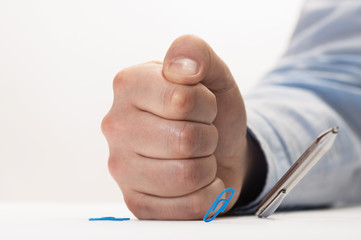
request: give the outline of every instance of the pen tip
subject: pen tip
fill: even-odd
[[[339,129],[339,127],[337,126],[333,128],[332,129],[333,134],[334,133],[338,133]]]

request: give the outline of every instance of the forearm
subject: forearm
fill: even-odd
[[[248,99],[249,129],[254,129],[254,133],[260,144],[265,154],[268,167],[267,179],[264,191],[261,195],[266,194],[276,182],[298,158],[319,133],[335,125],[340,126],[340,133],[332,149],[326,155],[295,188],[287,197],[283,203],[283,207],[304,206],[314,206],[329,205],[339,202],[348,202],[357,201],[361,195],[360,184],[360,140],[346,121],[327,104],[313,94],[304,90],[276,86],[278,87],[267,87],[260,91],[259,95],[255,94]],[[288,100],[282,103],[262,96],[269,94]],[[300,102],[296,99],[308,99]]]
[[[248,210],[256,208],[255,206],[285,172],[298,158],[319,133],[333,126],[339,126],[340,132],[334,146],[329,152],[294,189],[284,201],[281,207],[289,207],[330,205],[341,202],[347,203],[361,201],[361,58],[361,25],[359,16],[361,15],[361,1],[311,1],[306,4],[288,50],[275,69],[266,76],[245,98],[247,113],[247,123],[249,130],[258,142],[264,154],[267,165],[267,173],[264,188],[255,200],[243,208]]]

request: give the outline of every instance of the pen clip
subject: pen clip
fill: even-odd
[[[265,208],[261,210],[257,216],[261,218],[266,218],[275,212],[285,197],[286,195],[286,190],[284,189],[282,189],[277,195]]]

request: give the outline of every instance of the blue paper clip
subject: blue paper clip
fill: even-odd
[[[203,219],[205,222],[209,222],[213,220],[218,214],[223,212],[229,203],[232,198],[234,194],[234,189],[232,188],[227,188],[221,192],[208,211],[205,215]],[[207,218],[210,213],[215,211],[218,206],[218,205],[220,202],[224,202],[222,206],[211,218],[207,219]],[[226,191],[231,191],[231,195],[227,198],[224,198],[220,199],[224,193],[228,192]]]
[[[89,221],[126,221],[131,219],[129,218],[123,218],[107,217],[103,217],[99,218],[89,218]]]

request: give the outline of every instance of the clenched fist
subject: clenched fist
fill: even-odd
[[[194,36],[187,35],[176,39],[169,49],[163,62],[151,62],[124,69],[117,74],[114,80],[114,104],[102,122],[102,130],[108,142],[110,154],[108,163],[110,172],[122,191],[125,202],[134,215],[141,219],[201,219],[217,197],[225,188],[231,187],[235,189],[235,195],[227,207],[226,212],[233,206],[238,198],[252,168],[253,154],[252,147],[246,133],[246,113],[240,92],[227,66],[204,41]]]

